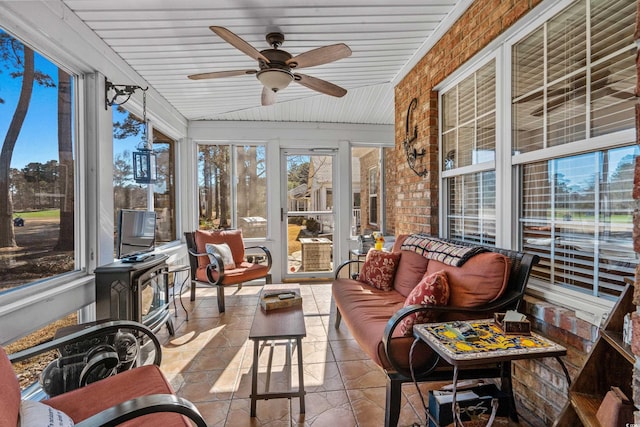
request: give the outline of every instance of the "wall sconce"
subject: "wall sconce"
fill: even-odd
[[[141,143],[133,153],[133,170],[135,182],[141,184],[148,184],[155,183],[157,179],[157,157],[152,148],[152,144],[149,142],[148,133],[148,124],[146,114],[146,92],[148,88],[144,88],[134,85],[116,85],[110,82],[105,77],[105,109],[114,105],[122,105],[129,101],[130,98],[136,90],[143,90],[143,116],[142,120],[143,130],[143,135]],[[117,103],[118,97],[125,96],[127,97],[123,100]],[[113,97],[108,96],[113,90]]]
[[[413,98],[409,105],[407,112],[405,129],[406,135],[403,144],[409,167],[420,177],[424,177],[428,174],[428,170],[425,168],[419,170],[416,165],[419,158],[424,157],[427,151],[423,148],[419,151],[414,144],[417,139],[418,128],[413,116],[413,112],[417,106],[417,98]],[[410,123],[413,122],[413,134],[409,135],[410,129]]]

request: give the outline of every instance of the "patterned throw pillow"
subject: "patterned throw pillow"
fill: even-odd
[[[34,401],[22,400],[20,410],[20,421],[19,425],[24,427],[29,426],[67,427],[73,427],[74,423],[72,419],[62,411],[53,408],[38,401]]]
[[[393,281],[396,269],[400,259],[400,252],[387,252],[374,250],[370,250],[367,255],[364,262],[359,275],[358,280],[363,283],[384,291],[389,291],[393,289]]]
[[[431,274],[425,274],[420,282],[407,297],[403,307],[419,304],[423,304],[437,306],[447,306],[450,294],[448,280],[445,270],[441,270]],[[419,312],[410,315],[403,319],[399,326],[403,336],[409,337],[413,335],[413,324],[427,323],[434,320],[429,312]]]

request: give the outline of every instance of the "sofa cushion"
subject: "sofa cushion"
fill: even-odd
[[[419,304],[423,305],[444,306],[448,305],[450,291],[446,272],[442,270],[431,274],[426,274],[405,300],[404,307]],[[434,316],[430,316],[428,312],[419,312],[406,316],[399,325],[400,330],[403,335],[408,337],[413,336],[413,325],[425,323],[435,320]]]
[[[386,325],[391,316],[403,306],[405,297],[394,291],[383,291],[356,280],[340,278],[333,281],[332,291],[336,305],[339,311],[346,314],[343,319],[352,335],[362,349],[375,362],[382,367],[382,362],[378,355],[378,351]]]
[[[397,266],[400,259],[400,253],[378,251],[376,250],[370,250],[366,257],[358,278],[359,281],[368,285],[384,291],[389,291],[393,289],[393,282]]]
[[[43,401],[47,405],[60,410],[68,415],[77,423],[101,411],[136,397],[157,394],[173,394],[173,389],[156,365],[144,365],[92,383],[82,388],[65,393]],[[128,427],[191,426],[190,422],[184,417],[176,413],[160,412],[139,417],[119,425]]]
[[[414,252],[404,251],[401,256],[396,272],[393,285],[394,290],[395,290],[405,297],[407,297],[420,281],[423,277],[426,271],[429,260],[421,255]]]
[[[224,243],[228,244],[232,252],[234,261],[236,265],[240,264],[244,259],[244,244],[241,230],[216,230],[210,231],[200,230],[196,230],[194,238],[195,240],[197,252],[202,254],[206,253],[206,243],[219,244]],[[208,263],[208,257],[198,257],[198,267],[205,267]]]
[[[449,305],[457,307],[477,307],[495,300],[500,297],[506,288],[508,282],[510,269],[510,259],[504,255],[492,252],[486,252],[475,255],[459,267],[451,266],[435,260],[430,260],[427,269],[427,273],[431,274],[443,269],[447,275],[450,291]]]

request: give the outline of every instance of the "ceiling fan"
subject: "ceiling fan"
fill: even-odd
[[[197,80],[256,74],[257,79],[264,85],[261,101],[263,105],[270,105],[276,103],[276,93],[284,89],[293,81],[318,92],[337,97],[341,97],[348,93],[345,89],[330,82],[300,73],[294,73],[291,69],[305,68],[329,63],[350,56],[352,52],[346,44],[341,43],[317,48],[295,56],[279,48],[284,41],[284,34],[277,32],[271,32],[266,35],[266,40],[273,48],[259,51],[247,42],[226,28],[217,26],[210,26],[211,30],[227,42],[250,57],[258,61],[259,71],[254,69],[211,72],[189,75],[188,79]]]

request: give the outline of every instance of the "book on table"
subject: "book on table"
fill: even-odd
[[[286,288],[271,289],[265,288],[262,292],[260,299],[260,304],[263,309],[267,311],[275,309],[302,305],[302,299],[299,288],[286,289]]]

